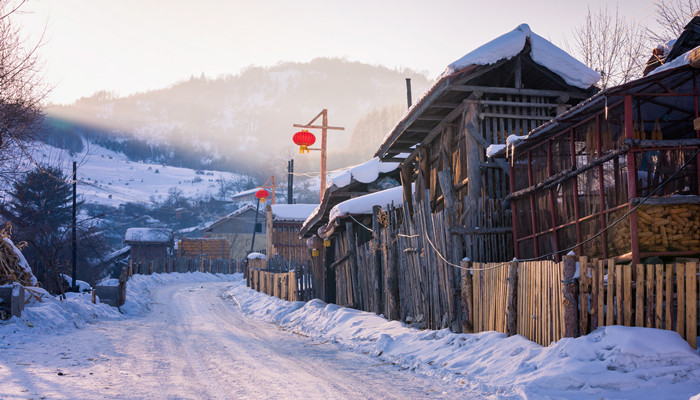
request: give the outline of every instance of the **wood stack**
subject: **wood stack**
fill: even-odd
[[[637,211],[638,217],[639,239],[640,250],[653,252],[668,251],[700,251],[700,205],[692,204],[676,204],[678,205],[652,206],[642,206]]]
[[[11,282],[17,282],[24,286],[35,286],[32,282],[32,276],[31,272],[24,269],[20,264],[20,260],[11,243],[5,238],[9,239],[8,229],[7,227],[0,232],[0,284],[3,284]]]
[[[614,256],[624,254],[631,251],[630,226],[630,222],[629,217],[621,221],[610,229],[610,233],[608,235],[608,254]],[[625,209],[621,209],[609,214],[608,221],[616,221],[624,215],[629,210]],[[592,256],[600,256],[600,254],[594,255]]]

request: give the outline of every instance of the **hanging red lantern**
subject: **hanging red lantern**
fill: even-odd
[[[293,137],[294,143],[300,146],[299,154],[303,154],[304,152],[309,153],[308,147],[314,144],[316,140],[316,138],[314,134],[306,130],[302,130],[295,133]]]
[[[265,202],[267,197],[269,197],[269,193],[268,191],[264,189],[259,189],[255,194],[256,198],[258,198],[261,202]]]

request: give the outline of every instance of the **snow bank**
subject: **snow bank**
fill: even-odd
[[[515,29],[479,47],[448,66],[442,76],[446,76],[472,65],[488,65],[496,63],[500,60],[513,58],[522,51],[528,38],[531,44],[531,50],[530,54],[534,62],[547,68],[561,77],[570,85],[585,89],[590,87],[600,80],[600,75],[564,51],[545,39],[531,31],[527,24],[521,24]]]
[[[593,398],[620,398],[653,399],[687,398],[700,392],[700,356],[674,332],[651,329],[615,326],[603,327],[584,337],[563,339],[545,348],[518,335],[510,337],[498,332],[486,332],[475,334],[454,334],[447,330],[433,331],[429,330],[419,331],[397,321],[388,321],[376,314],[341,307],[316,300],[305,303],[284,301],[258,293],[246,287],[244,281],[238,281],[225,295],[238,303],[243,311],[257,318],[276,323],[293,332],[341,344],[351,349],[371,354],[401,367],[460,381],[483,392],[497,393],[499,397],[588,399]]]

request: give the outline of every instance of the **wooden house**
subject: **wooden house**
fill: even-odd
[[[287,262],[298,264],[309,262],[310,256],[309,251],[304,240],[299,236],[299,232],[304,222],[318,206],[318,204],[276,204],[267,206],[266,227],[267,233],[267,254],[274,255],[278,255]]]
[[[511,208],[504,202],[510,190],[510,171],[506,161],[486,158],[485,150],[492,144],[505,144],[508,136],[523,135],[569,109],[598,91],[593,85],[601,78],[598,74],[532,31],[524,24],[474,50],[450,65],[431,87],[385,137],[375,155],[383,161],[399,162],[405,204],[396,240],[402,250],[411,249],[398,258],[400,273],[420,280],[420,285],[401,299],[413,308],[412,314],[402,313],[415,319],[421,314],[427,327],[433,329],[448,327],[454,330],[470,330],[460,298],[461,262],[464,258],[480,262],[498,262],[512,260],[513,253]]]
[[[700,254],[700,199],[698,191],[700,176],[698,153],[700,146],[700,110],[698,103],[700,80],[700,48],[675,58],[668,58],[665,65],[646,77],[603,91],[548,123],[530,132],[528,136],[495,154],[508,157],[510,168],[511,204],[516,257],[523,259],[534,257],[556,257],[573,249],[576,254],[597,258],[639,263],[641,259],[652,256],[666,258],[693,256]]]
[[[202,233],[206,237],[226,239],[231,245],[231,258],[236,259],[243,259],[250,250],[251,243],[255,231],[255,242],[253,251],[265,252],[266,246],[266,233],[265,220],[266,216],[265,212],[264,205],[259,206],[256,219],[256,205],[248,203],[244,206],[202,229]]]
[[[303,224],[298,235],[304,239],[325,234],[318,229],[327,229],[331,210],[337,205],[346,200],[371,193],[398,186],[399,174],[398,163],[390,162],[381,162],[378,158],[374,158],[358,165],[345,169],[334,174],[331,178],[331,183],[324,193],[321,203],[309,216]],[[345,254],[336,254],[335,241],[326,242],[327,247],[321,248],[319,257],[314,257],[310,260],[313,279],[314,295],[327,302],[335,302],[335,289],[336,285],[335,272],[332,266],[337,257],[341,258]]]
[[[376,153],[381,160],[401,162],[402,183],[407,194],[412,183],[416,184],[416,198],[407,197],[410,213],[414,207],[413,202],[429,202],[431,212],[446,210],[452,232],[463,235],[466,257],[483,262],[510,260],[512,255],[509,209],[502,206],[509,189],[508,165],[500,160],[487,160],[484,150],[491,144],[504,143],[509,135],[523,135],[593,94],[599,75],[532,31],[525,23],[512,31],[476,49],[450,65],[432,86],[386,137]]]
[[[124,243],[130,246],[131,259],[135,262],[146,262],[152,260],[162,260],[171,254],[173,245],[173,234],[171,229],[167,228],[128,228],[125,234]]]

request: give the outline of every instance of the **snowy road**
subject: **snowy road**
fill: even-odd
[[[155,302],[148,316],[124,320],[101,322],[73,332],[69,335],[34,337],[34,341],[16,344],[0,351],[0,399],[44,398],[49,399],[225,399],[248,398],[463,398],[469,395],[459,383],[422,375],[382,362],[375,357],[347,351],[334,344],[319,342],[304,336],[285,331],[275,325],[245,316],[232,299],[222,299],[221,294],[232,285],[227,282],[176,284],[155,288],[152,295]]]

